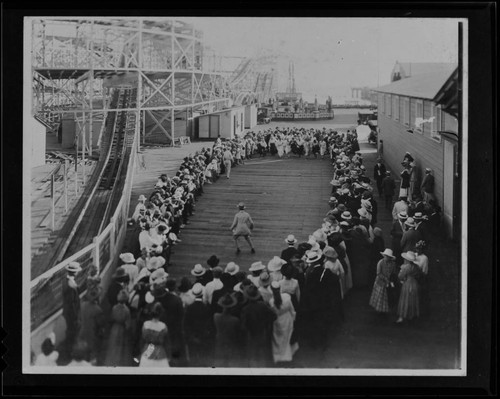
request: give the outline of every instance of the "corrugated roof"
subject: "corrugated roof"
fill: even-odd
[[[375,88],[374,91],[379,92],[426,99],[433,99],[442,87],[456,67],[456,65],[450,64],[450,67],[442,71],[418,75],[403,79],[397,81],[387,85]]]

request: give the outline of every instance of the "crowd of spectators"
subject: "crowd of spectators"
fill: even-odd
[[[373,181],[368,177],[355,132],[340,133],[331,129],[275,128],[231,140],[216,139],[214,145],[185,158],[175,176],[161,175],[149,197],[141,195],[130,222],[136,228],[129,244],[130,252],[120,254],[121,264],[115,271],[105,296],[108,308],[100,305],[101,290],[99,277],[90,272],[85,297],[80,305],[74,281],[79,265],[74,262],[68,265],[68,283],[64,287],[67,299],[65,319],[74,321],[67,345],[71,352],[71,365],[162,367],[262,367],[291,365],[298,350],[306,351],[319,360],[344,321],[343,301],[351,289],[372,289],[369,304],[380,314],[394,314],[397,324],[419,317],[426,308],[428,259],[425,254],[429,236],[426,225],[433,209],[416,195],[417,201],[409,201],[401,190],[398,202],[391,205],[396,183],[387,183],[390,173],[379,158]],[[181,231],[194,213],[195,204],[203,194],[203,185],[215,183],[223,173],[229,178],[230,168],[256,157],[269,155],[281,157],[311,157],[329,159],[333,166],[329,207],[321,224],[304,242],[298,242],[294,235],[283,236],[284,244],[268,262],[258,261],[246,266],[247,272],[234,261],[221,265],[217,255],[209,256],[205,265],[197,264],[179,282],[169,277],[168,270],[171,265],[171,249],[180,241]],[[391,231],[391,246],[385,245],[382,231],[377,225],[378,206],[373,186],[378,188],[379,197],[386,199],[386,209],[393,209],[394,222]],[[43,353],[34,363],[39,365],[57,362],[52,336],[42,347]]]

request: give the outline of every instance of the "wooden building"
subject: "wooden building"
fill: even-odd
[[[445,132],[449,132],[445,136],[458,137],[458,124],[457,115],[450,112],[450,107],[445,107],[435,99],[443,88],[449,86],[449,79],[456,75],[457,66],[453,65],[437,72],[426,73],[399,80],[374,90],[378,93],[378,107],[379,145],[386,165],[398,175],[402,168],[401,163],[406,151],[410,152],[416,162],[417,186],[418,190],[426,168],[430,168],[435,178],[435,187],[434,192],[438,205],[443,209],[443,220],[448,230],[449,236],[453,236],[453,221],[459,211],[456,204],[457,196],[456,185],[459,159],[457,143],[450,142],[447,138],[443,138]]]
[[[208,114],[202,115],[199,118],[198,136],[200,139],[207,138],[215,139],[219,136],[222,138],[229,138],[231,139],[243,133],[245,126],[245,106],[239,106]]]

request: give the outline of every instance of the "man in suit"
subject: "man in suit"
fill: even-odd
[[[386,170],[384,179],[382,181],[381,185],[385,200],[385,205],[386,209],[390,211],[392,206],[392,202],[396,186],[394,178],[391,176],[391,172]]]
[[[426,168],[425,171],[425,176],[422,182],[421,187],[421,191],[423,195],[424,199],[425,202],[429,204],[430,200],[434,200],[434,193],[433,195],[434,187],[434,177],[430,168]]]
[[[281,252],[281,254],[280,258],[288,262],[291,258],[294,255],[299,253],[295,245],[297,243],[297,239],[292,235],[288,235],[288,236],[285,240],[285,241],[288,245],[288,247]]]
[[[383,165],[382,160],[381,158],[377,158],[377,162],[375,166],[374,167],[374,178],[376,181],[379,197],[382,197],[383,189],[382,184],[383,180],[386,176],[386,168],[384,164]]]
[[[185,355],[184,346],[183,325],[184,311],[182,301],[178,296],[166,288],[166,282],[164,281],[158,283],[154,283],[153,293],[155,300],[161,303],[165,311],[160,316],[160,321],[164,322],[167,325],[169,338],[171,346],[171,364],[175,365],[179,365]]]
[[[194,302],[185,308],[184,327],[186,342],[188,348],[190,361],[190,366],[195,367],[208,367],[213,365],[210,363],[212,356],[211,352],[214,344],[214,331],[213,315],[209,305],[203,303],[203,295],[204,291],[203,286],[199,283],[195,283],[192,288],[192,292],[195,298]]]
[[[272,363],[272,339],[273,323],[277,316],[268,305],[263,302],[259,289],[252,284],[245,289],[244,294],[249,301],[247,305],[242,308],[240,318],[242,330],[245,332],[248,364],[249,367],[269,367]]]
[[[403,211],[398,214],[398,220],[394,221],[390,232],[392,239],[392,247],[393,253],[396,258],[398,263],[401,263],[402,260],[401,255],[402,251],[401,246],[401,240],[406,229],[404,223],[408,217],[406,211]]]

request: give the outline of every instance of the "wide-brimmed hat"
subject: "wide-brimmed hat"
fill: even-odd
[[[220,262],[219,258],[215,255],[213,255],[205,262],[212,268],[216,267],[219,263]]]
[[[390,171],[386,171],[385,173],[386,175],[390,175],[392,173]]]
[[[120,259],[125,263],[134,263],[135,261],[134,255],[131,253],[123,253],[119,255]]]
[[[268,287],[271,282],[271,278],[268,272],[266,271],[265,271],[261,273],[259,277],[259,282],[262,287]]]
[[[292,245],[292,244],[296,244],[297,243],[297,239],[293,236],[295,235],[290,234],[290,236],[289,234],[285,240],[286,243]]]
[[[200,264],[196,264],[191,271],[191,274],[194,276],[201,276],[205,274],[206,273],[206,269]]]
[[[393,259],[396,257],[393,254],[393,253],[392,249],[387,248],[382,252],[379,253],[382,255],[387,256],[392,258]]]
[[[112,277],[112,278],[118,282],[128,282],[130,279],[129,275],[128,275],[123,267],[118,267]]]
[[[77,273],[81,271],[82,269],[79,263],[74,261],[72,262],[70,262],[65,268],[66,271],[73,273]]]
[[[147,268],[150,270],[155,270],[163,266],[166,262],[165,258],[161,256],[157,256],[155,257],[151,257],[147,263]]]
[[[411,262],[415,262],[416,260],[416,254],[412,251],[408,251],[401,254],[401,257]]]
[[[430,172],[433,171],[429,168],[425,168],[425,172]]]
[[[231,274],[229,275],[234,275],[238,272],[240,268],[237,264],[233,262],[229,262],[226,267],[224,271],[226,273]]]
[[[264,270],[266,268],[264,264],[260,261],[252,263],[250,268],[249,269],[250,272],[261,270]]]
[[[404,224],[410,227],[415,227],[415,223],[413,218],[412,217],[408,217],[404,223],[406,223]]]
[[[245,204],[242,202],[241,202],[237,204],[237,207],[241,210],[245,209]]]
[[[413,216],[414,220],[419,220],[423,219],[423,214],[420,212],[416,212]]]
[[[370,217],[369,213],[365,207],[360,207],[362,208],[358,209],[358,213],[361,217],[368,218]]]
[[[203,294],[203,285],[199,283],[195,283],[192,288],[191,290],[192,294],[196,297],[201,297]]]
[[[146,201],[147,198],[143,195],[140,195],[138,199],[138,201]]]
[[[162,282],[166,282],[168,275],[163,268],[160,268],[156,270],[150,275],[149,280],[150,284],[161,284]]]
[[[349,211],[345,211],[341,214],[341,218],[345,220],[349,220],[352,219],[352,216],[350,212]]]
[[[334,248],[330,246],[326,246],[323,250],[323,255],[326,257],[330,258],[334,257],[338,257],[338,253],[337,252]]]
[[[409,217],[408,216],[406,211],[402,211],[398,213],[398,218],[404,220],[405,220]]]
[[[252,285],[247,286],[245,290],[243,292],[244,295],[248,300],[255,301],[259,300],[261,297],[261,295],[257,287],[252,284]]]
[[[306,263],[312,263],[317,261],[321,259],[322,254],[320,250],[310,250],[306,252]]]
[[[237,305],[237,300],[234,295],[233,295],[230,293],[226,293],[225,295],[220,298],[217,302],[217,304],[223,308],[231,308]]]
[[[277,256],[274,256],[268,263],[267,267],[269,271],[274,272],[281,270],[281,268],[286,262],[286,261]]]

